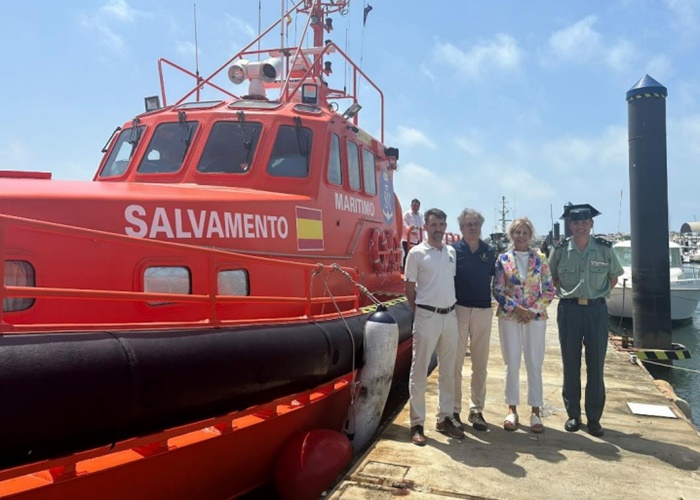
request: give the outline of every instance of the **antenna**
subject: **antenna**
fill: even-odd
[[[201,100],[200,99],[200,91],[201,87],[198,85],[201,83],[201,79],[199,71],[198,58],[198,42],[197,29],[197,25],[196,2],[193,6],[194,35],[195,41],[195,68],[196,78],[198,86],[197,91],[197,101]]]
[[[507,202],[505,196],[502,196],[501,207],[500,213],[501,217],[500,219],[502,232],[504,234],[506,234],[506,223],[511,221],[511,219],[507,219],[506,216],[510,211],[507,207]]]
[[[258,41],[257,46],[258,44],[258,52],[257,56],[259,62],[260,60],[260,48],[261,20],[261,4],[262,0],[259,0],[258,11]]]
[[[617,233],[620,234],[620,229],[621,213],[623,197],[623,190],[621,189],[620,201],[619,205],[618,222]]]

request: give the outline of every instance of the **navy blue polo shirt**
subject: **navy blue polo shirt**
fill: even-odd
[[[491,290],[492,278],[495,273],[495,262],[496,258],[494,250],[480,239],[477,251],[473,253],[466,241],[462,239],[452,245],[456,249],[457,265],[455,281],[457,304],[461,306],[479,308],[491,308]]]

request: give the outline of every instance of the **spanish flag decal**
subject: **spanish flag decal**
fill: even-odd
[[[298,250],[324,250],[322,210],[302,207],[296,207],[296,222]]]

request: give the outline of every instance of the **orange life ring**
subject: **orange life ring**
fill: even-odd
[[[385,233],[380,228],[375,228],[372,233],[370,238],[369,247],[370,258],[374,271],[379,274],[384,274],[387,270],[388,261],[386,252],[387,242]]]

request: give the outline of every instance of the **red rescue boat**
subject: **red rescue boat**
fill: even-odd
[[[347,433],[356,452],[365,445],[385,404],[387,388],[409,370],[412,315],[403,296],[400,237],[401,208],[392,186],[399,150],[383,145],[383,95],[377,86],[324,34],[333,28],[327,15],[347,9],[349,1],[301,0],[249,45],[206,79],[160,59],[163,107],[156,98],[147,100],[147,111],[116,130],[105,148],[104,157],[92,182],[57,182],[47,173],[0,171],[0,266],[5,276],[0,317],[0,498],[168,498],[235,498],[271,480],[285,445],[318,428]],[[291,15],[306,16],[301,41],[311,29],[315,46],[250,49]],[[376,90],[381,106],[379,140],[359,127],[357,90],[360,80]],[[180,100],[168,105],[163,77],[163,67],[172,66],[196,78],[196,87]],[[327,80],[331,71],[325,60],[330,55],[346,59],[352,71],[353,91],[333,89]],[[225,70],[231,82],[250,86],[241,97],[213,82]],[[222,99],[203,101],[199,94],[205,87],[220,90]],[[380,391],[363,390],[363,385],[384,384]]]

